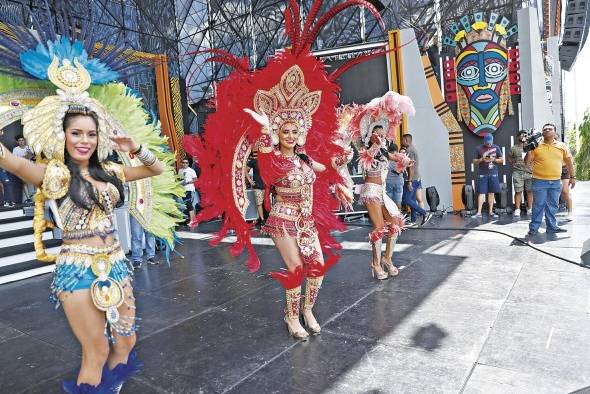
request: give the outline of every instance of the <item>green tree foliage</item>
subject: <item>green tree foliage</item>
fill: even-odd
[[[576,139],[577,129],[575,124],[569,126],[565,132],[565,140],[564,140],[569,149],[571,153],[574,158],[577,153]]]
[[[575,176],[580,180],[590,180],[590,108],[585,113],[583,120],[579,128],[580,148],[574,159],[575,167]]]

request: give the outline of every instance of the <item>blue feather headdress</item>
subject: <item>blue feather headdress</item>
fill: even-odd
[[[46,0],[45,1],[46,23],[41,24],[31,11],[27,19],[32,21],[32,30],[22,26],[13,26],[0,15],[0,72],[20,77],[47,80],[47,70],[55,55],[60,61],[60,65],[66,59],[73,63],[74,57],[89,72],[93,84],[104,84],[109,82],[126,80],[130,76],[142,71],[150,62],[145,59],[141,59],[134,55],[132,50],[118,47],[114,41],[117,38],[112,35],[99,43],[97,39],[97,32],[100,28],[99,24],[91,20],[77,21],[70,17],[65,12],[57,13],[55,23]]]

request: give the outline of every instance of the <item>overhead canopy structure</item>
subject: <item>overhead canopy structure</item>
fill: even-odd
[[[208,110],[205,102],[214,96],[214,84],[228,74],[226,66],[213,63],[203,64],[206,55],[181,56],[185,54],[213,48],[226,50],[238,56],[249,57],[251,67],[261,67],[276,49],[284,47],[286,43],[283,27],[283,11],[287,1],[264,0],[178,0],[175,5],[178,19],[181,76],[186,78],[188,99],[197,113],[205,115]],[[358,9],[347,10],[336,17],[324,28],[315,44],[314,50],[326,49],[367,42],[387,41],[387,30],[414,28],[420,49],[438,45],[442,32],[463,15],[477,11],[495,11],[515,20],[516,10],[522,6],[522,0],[372,0],[373,4],[380,10],[386,29],[381,29],[371,15]],[[320,9],[325,10],[336,4],[339,0],[325,0]],[[313,0],[298,0],[306,14]],[[193,118],[188,129],[197,130],[202,119]]]

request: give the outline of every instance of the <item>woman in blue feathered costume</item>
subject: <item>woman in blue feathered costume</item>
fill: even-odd
[[[173,239],[174,216],[180,220],[182,216],[173,200],[174,194],[182,195],[182,189],[173,174],[172,155],[159,147],[150,146],[155,141],[163,143],[156,125],[145,123],[147,116],[141,107],[140,100],[130,96],[123,85],[107,84],[127,76],[140,61],[130,59],[131,52],[102,43],[102,49],[96,50],[96,44],[83,28],[75,37],[68,37],[67,17],[57,22],[62,29],[59,39],[55,31],[45,32],[35,21],[35,34],[23,27],[15,27],[0,23],[0,127],[21,119],[25,138],[42,162],[35,163],[15,157],[0,143],[0,166],[39,188],[34,200],[41,203],[41,216],[35,216],[34,225],[44,231],[43,204],[46,200],[53,209],[55,224],[63,230],[63,246],[55,258],[37,251],[38,260],[49,262],[56,261],[51,298],[58,305],[62,302],[71,329],[82,346],[82,361],[77,380],[62,383],[67,393],[113,393],[119,391],[123,382],[141,366],[132,350],[136,342],[135,301],[128,262],[115,236],[114,209],[124,202],[123,182],[154,179],[149,197],[138,199],[153,223],[161,226],[147,229],[165,239]],[[116,164],[107,160],[114,148],[125,165]],[[169,185],[167,197],[163,195],[163,185]],[[162,212],[169,213],[173,218],[169,220],[162,217]],[[157,205],[159,210],[150,213],[151,207]],[[54,25],[48,12],[48,26]],[[36,248],[43,245],[40,237]],[[144,138],[140,145],[136,138]],[[56,86],[58,95],[52,94]]]

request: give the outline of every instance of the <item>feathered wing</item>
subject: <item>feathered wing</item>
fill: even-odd
[[[252,74],[238,69],[217,85],[215,112],[208,117],[205,126],[205,132],[202,138],[195,136],[187,136],[184,140],[184,146],[187,152],[198,158],[201,174],[196,184],[201,194],[201,203],[202,209],[197,215],[193,226],[202,221],[222,217],[223,222],[221,228],[210,243],[216,246],[231,228],[235,231],[237,239],[230,251],[236,257],[246,248],[250,256],[246,264],[251,271],[256,271],[260,264],[250,240],[251,225],[245,221],[244,212],[247,203],[246,188],[246,163],[253,143],[260,135],[260,128],[252,122],[248,114],[243,112],[241,108],[251,108],[255,91],[251,83]],[[238,59],[231,59],[232,64],[240,61]]]
[[[141,99],[136,96],[124,85],[120,83],[92,86],[89,90],[90,96],[100,102],[105,108],[109,115],[115,118],[122,128],[122,132],[129,135],[156,154],[159,160],[163,162],[165,166],[164,172],[160,175],[129,183],[129,212],[146,230],[165,242],[170,248],[174,248],[175,238],[174,228],[183,220],[183,215],[176,202],[176,198],[184,196],[184,191],[176,175],[174,154],[168,149],[166,137],[162,136],[159,122],[150,120],[148,113],[144,110]],[[122,162],[129,166],[137,166],[141,164],[137,159],[126,153],[117,152]]]

